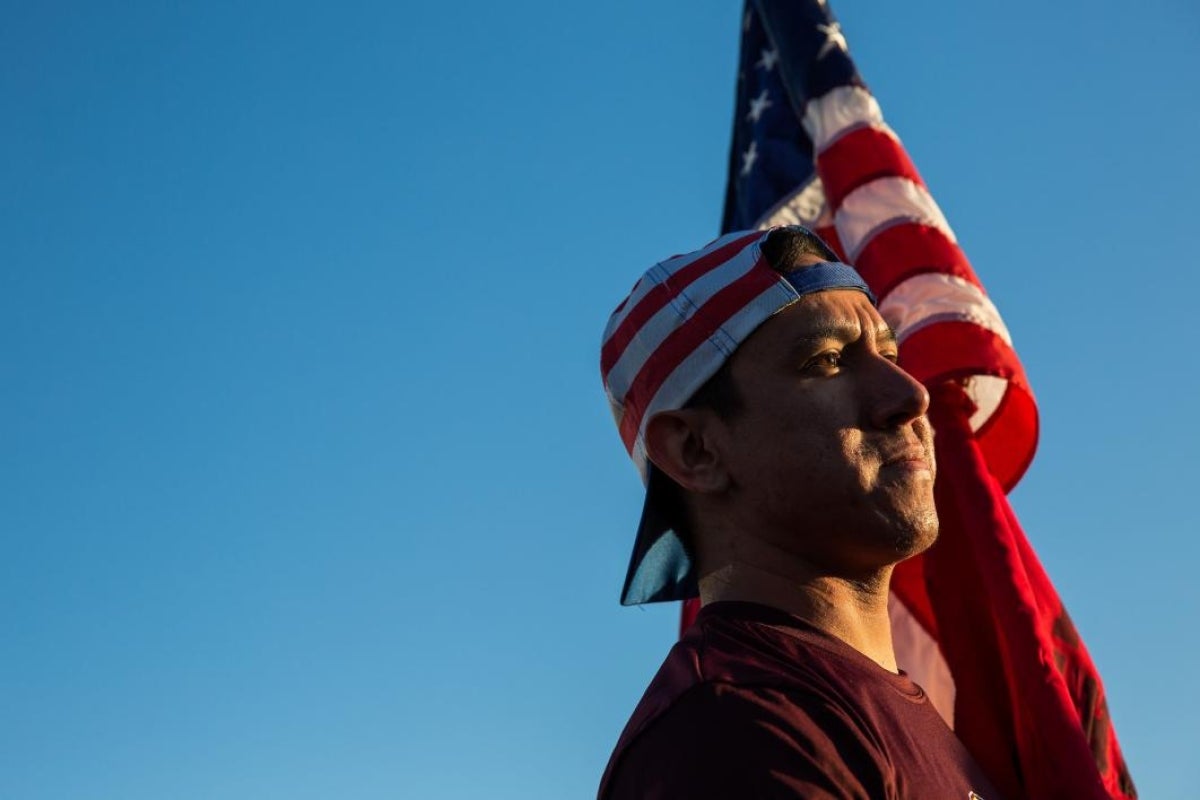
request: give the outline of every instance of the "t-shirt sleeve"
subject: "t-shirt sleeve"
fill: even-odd
[[[703,684],[689,691],[633,741],[616,765],[606,800],[651,800],[721,798],[749,800],[876,800],[896,796],[888,767],[869,737],[849,714],[835,704],[811,695],[799,696],[776,689]]]

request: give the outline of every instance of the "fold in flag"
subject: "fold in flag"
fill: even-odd
[[[737,99],[722,231],[800,224],[815,230],[864,276],[880,301],[880,311],[899,335],[901,364],[929,387],[939,473],[935,491],[942,532],[937,545],[897,567],[890,605],[898,662],[924,687],[937,708],[1006,797],[1132,800],[1137,796],[1116,741],[1099,675],[1005,497],[1027,468],[1036,448],[1038,418],[1033,396],[1007,330],[924,183],[849,57],[847,40],[824,0],[751,0],[744,12]],[[698,604],[690,600],[683,609],[683,626],[690,624]]]

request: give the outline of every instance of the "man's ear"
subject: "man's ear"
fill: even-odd
[[[730,480],[721,457],[716,429],[717,422],[714,413],[705,409],[683,409],[658,412],[648,421],[645,433],[646,450],[650,461],[682,488],[695,493],[710,494],[722,492],[728,487]]]

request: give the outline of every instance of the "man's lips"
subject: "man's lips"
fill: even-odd
[[[886,457],[883,462],[883,467],[893,467],[910,471],[931,471],[930,463],[924,448],[915,446]]]

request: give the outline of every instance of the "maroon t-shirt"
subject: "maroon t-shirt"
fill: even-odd
[[[843,642],[782,611],[752,603],[722,602],[704,606],[692,627],[673,648],[628,723],[612,755],[600,787],[600,800],[827,798],[930,800],[1001,800],[997,792],[915,682],[903,674],[893,674]]]

